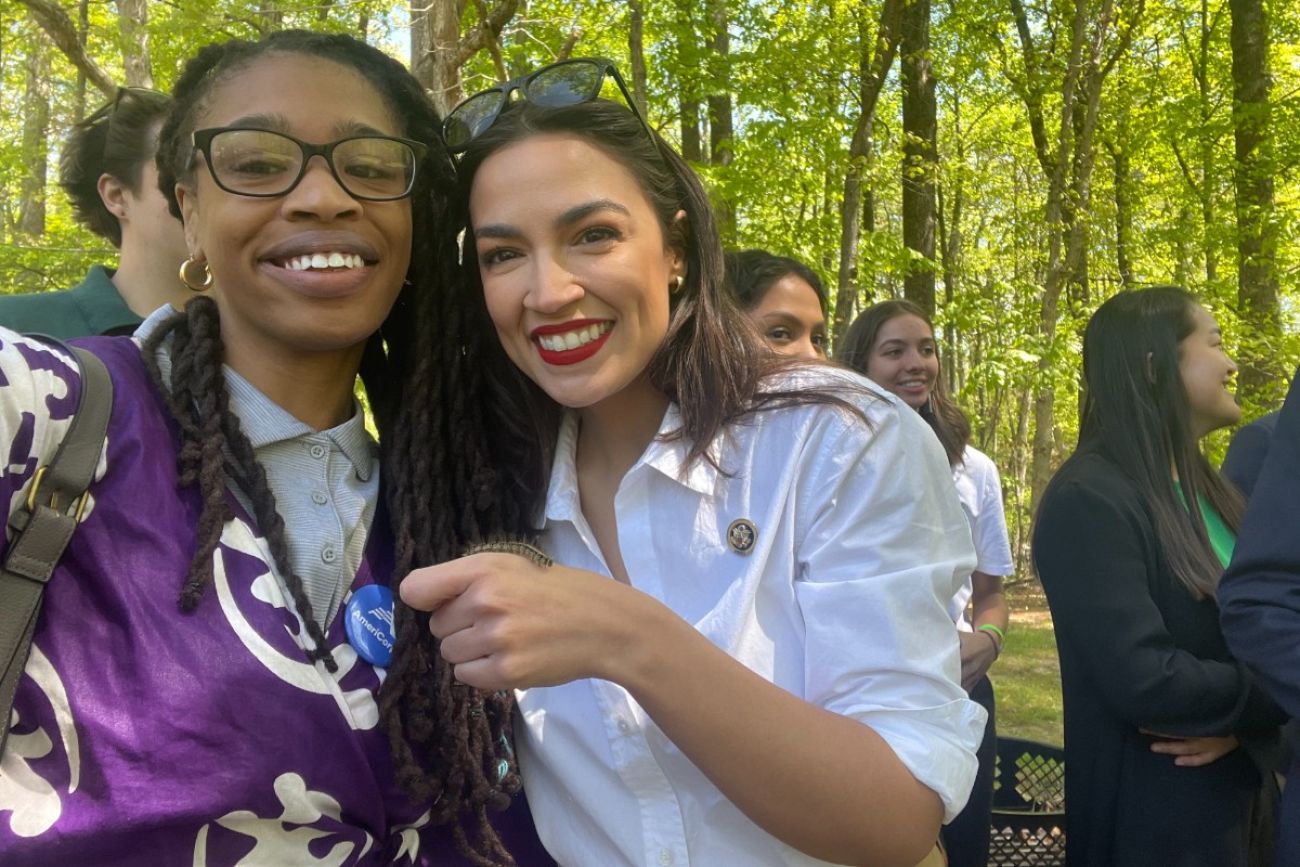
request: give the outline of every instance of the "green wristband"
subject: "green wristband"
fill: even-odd
[[[978,631],[986,631],[994,634],[997,638],[1000,644],[1005,641],[1005,634],[1003,630],[996,625],[991,623],[986,623],[978,626]]]

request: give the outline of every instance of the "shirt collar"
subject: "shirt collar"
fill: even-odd
[[[363,412],[354,398],[352,415],[340,425],[317,432],[274,402],[229,366],[223,366],[229,397],[229,408],[239,416],[245,435],[255,450],[274,443],[303,437],[326,436],[334,443],[353,466],[360,481],[368,481],[372,470],[375,444],[365,428]]]
[[[354,398],[352,415],[340,425],[318,432],[279,406],[229,366],[222,365],[229,397],[229,409],[239,417],[245,435],[255,450],[274,443],[301,437],[325,435],[334,443],[352,465],[360,481],[368,481],[374,469],[376,444],[365,427],[363,411]],[[173,307],[166,306],[152,313],[135,332],[134,338],[141,344],[168,318],[177,312]],[[158,362],[165,380],[170,374],[170,338],[158,348]]]
[[[718,468],[705,457],[698,458],[686,469],[691,443],[683,437],[674,435],[682,425],[680,410],[676,404],[670,402],[655,436],[643,454],[628,472],[629,477],[643,466],[656,470],[671,481],[705,496],[713,494],[719,478]],[[574,521],[582,511],[576,475],[576,447],[579,424],[576,411],[566,411],[563,416],[558,434],[546,502],[545,521]],[[710,449],[710,455],[717,459],[717,442]]]
[[[141,318],[130,309],[111,280],[113,273],[99,264],[91,268],[82,282],[71,289],[70,294],[88,323],[94,334],[102,334],[110,332],[121,333],[123,329],[132,329],[140,324]]]

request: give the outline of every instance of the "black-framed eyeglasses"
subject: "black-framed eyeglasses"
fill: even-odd
[[[415,183],[417,164],[427,151],[425,144],[411,140],[379,135],[355,135],[324,144],[310,144],[283,133],[259,128],[227,127],[197,130],[192,134],[193,152],[202,154],[215,184],[225,192],[252,197],[273,197],[287,194],[297,186],[305,174],[309,160],[316,155],[323,157],[334,178],[347,193],[356,199],[370,201],[390,201],[408,197]]]
[[[632,112],[650,133],[649,128],[626,84],[612,60],[605,58],[575,58],[555,63],[480,92],[462,101],[448,113],[443,123],[444,138],[449,152],[455,154],[465,152],[473,140],[491,127],[516,91],[533,104],[549,107],[571,106],[598,99],[607,75],[615,82]]]

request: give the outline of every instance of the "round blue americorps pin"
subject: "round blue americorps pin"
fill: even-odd
[[[373,665],[386,668],[391,662],[395,640],[393,595],[389,587],[372,584],[363,587],[353,593],[345,608],[345,628],[349,642],[363,659]]]

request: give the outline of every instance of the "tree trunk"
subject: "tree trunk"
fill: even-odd
[[[88,80],[107,98],[112,98],[116,93],[117,86],[112,77],[97,64],[87,53],[79,40],[76,27],[62,7],[50,0],[20,0],[56,47],[62,52],[77,69],[85,73]]]
[[[644,3],[640,0],[629,0],[629,25],[628,40],[632,85],[632,92],[636,107],[643,117],[648,117],[647,71],[644,48]]]
[[[431,97],[440,114],[444,116],[464,98],[460,69],[479,51],[485,49],[493,52],[499,75],[504,73],[499,54],[499,35],[520,8],[522,0],[499,0],[489,8],[485,2],[479,6],[479,20],[469,33],[461,34],[460,23],[465,4],[459,0],[412,0],[410,7],[411,21],[411,68],[416,77],[430,92]]]
[[[1245,333],[1239,353],[1239,393],[1246,402],[1256,405],[1279,395],[1283,372],[1274,361],[1280,335],[1276,257],[1277,233],[1274,218],[1274,166],[1270,128],[1270,77],[1268,69],[1269,23],[1262,0],[1230,0],[1231,29],[1236,206],[1238,258],[1238,311]]]
[[[683,95],[680,102],[681,120],[682,154],[685,159],[692,162],[698,163],[703,161],[702,140],[700,129],[701,116],[699,102],[691,97]]]
[[[1112,159],[1115,212],[1115,241],[1116,265],[1122,288],[1127,289],[1133,285],[1133,277],[1128,253],[1132,230],[1132,214],[1129,188],[1131,175],[1130,158],[1124,145],[1107,140],[1106,145]]]
[[[1103,55],[1114,11],[1114,0],[1102,0],[1099,10],[1089,9],[1088,0],[1074,0],[1069,53],[1061,86],[1060,119],[1054,148],[1047,148],[1041,96],[1043,78],[1022,0],[1010,0],[1027,72],[1020,90],[1029,111],[1037,156],[1049,182],[1043,220],[1047,230],[1047,257],[1038,327],[1040,346],[1033,414],[1034,424],[1031,476],[1031,511],[1035,511],[1051,474],[1056,440],[1054,412],[1055,386],[1053,374],[1060,296],[1070,278],[1081,273],[1081,263],[1088,249],[1086,228],[1090,206],[1090,181],[1094,151],[1093,140],[1104,78],[1128,46],[1142,11],[1141,1],[1126,33],[1117,42],[1116,51],[1107,59]]]
[[[461,4],[455,0],[412,0],[412,66],[418,78],[428,90],[439,112],[443,116],[463,99],[459,56]],[[416,55],[417,41],[420,54]],[[420,11],[417,20],[417,7]]]
[[[126,84],[133,87],[153,88],[152,68],[148,44],[148,11],[147,0],[116,0],[123,50],[123,62]]]
[[[710,68],[710,92],[707,98],[710,132],[710,163],[721,168],[731,165],[733,158],[733,127],[730,68],[729,12],[726,0],[710,0],[710,23],[712,30]],[[714,202],[720,235],[725,245],[735,239],[735,212],[734,203],[719,195]]]
[[[904,284],[905,297],[933,316],[935,311],[935,170],[937,130],[935,85],[930,58],[930,0],[907,0],[904,7],[901,40],[901,75],[903,86],[902,108],[904,137],[904,154],[902,170],[902,228],[904,245],[927,261],[911,263]]]
[[[45,201],[50,111],[50,60],[47,40],[34,33],[34,38],[30,40],[23,107],[22,155],[24,173],[21,181],[17,225],[19,231],[31,237],[43,236],[45,229]]]
[[[950,308],[958,293],[962,232],[961,220],[964,207],[964,182],[962,168],[965,164],[965,146],[960,126],[961,106],[958,95],[954,91],[952,108],[954,153],[955,163],[959,168],[952,183],[951,204],[946,202],[941,190],[936,188],[936,224],[939,235],[939,249],[943,275],[945,308]],[[958,354],[956,350],[957,335],[954,322],[948,316],[944,328],[947,351],[944,355],[944,378],[950,390],[954,394],[961,390],[962,385],[958,376]]]
[[[86,115],[87,78],[83,70],[78,68],[74,95],[73,116],[74,122],[80,122]],[[78,6],[77,39],[81,51],[85,53],[89,26],[89,0],[79,0]],[[0,69],[4,65],[0,63]]]
[[[862,178],[868,174],[873,160],[872,132],[878,98],[897,50],[903,0],[885,0],[874,37],[864,11],[859,13],[859,74],[861,110],[851,142],[841,207],[841,235],[835,301],[831,326],[832,346],[836,346],[849,325],[862,281],[857,265],[859,241],[863,230],[874,231],[874,198],[869,188],[864,190]]]
[[[1211,131],[1211,125],[1214,108],[1211,97],[1209,77],[1210,49],[1213,30],[1208,8],[1208,0],[1201,0],[1200,16],[1199,65],[1197,80],[1200,116],[1199,138],[1201,162],[1201,212],[1204,236],[1203,241],[1205,277],[1208,286],[1213,287],[1218,281],[1218,253],[1214,244],[1213,231],[1217,224],[1215,212],[1215,195],[1217,174],[1215,170],[1215,137]]]

